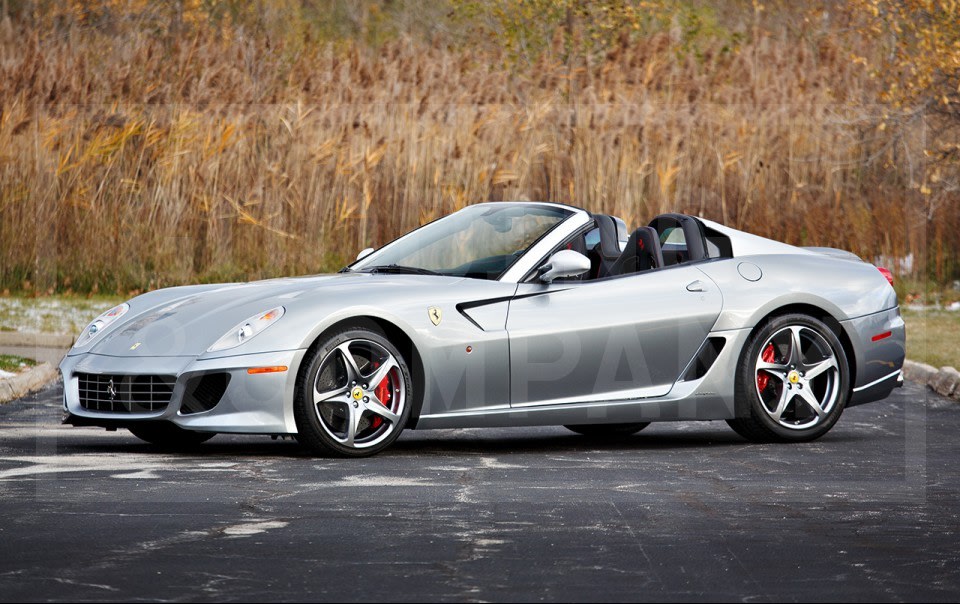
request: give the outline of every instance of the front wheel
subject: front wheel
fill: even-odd
[[[792,314],[775,318],[764,325],[748,340],[738,366],[735,386],[737,401],[744,406],[749,406],[749,416],[727,421],[739,435],[757,442],[801,442],[817,439],[830,430],[839,418],[847,401],[849,389],[849,365],[841,344],[834,331],[821,321],[806,315]]]
[[[404,358],[390,341],[379,331],[365,328],[352,328],[332,334],[312,349],[304,360],[305,370],[298,379],[294,408],[299,442],[315,453],[354,457],[370,456],[382,451],[398,438],[410,415],[411,373]]]

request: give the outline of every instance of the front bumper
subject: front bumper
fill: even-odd
[[[64,384],[64,423],[114,428],[147,421],[169,421],[185,429],[208,432],[284,434],[297,433],[292,408],[296,378],[305,350],[293,350],[199,360],[194,357],[116,357],[90,353],[65,357],[60,366]],[[154,413],[121,413],[89,410],[81,406],[77,372],[92,374],[129,375],[167,375],[176,377],[170,404],[162,411]],[[181,413],[187,383],[192,378],[211,373],[227,373],[230,377],[227,387],[219,401],[211,410],[196,413]],[[250,374],[246,370],[252,367],[271,367],[286,366],[285,372]]]

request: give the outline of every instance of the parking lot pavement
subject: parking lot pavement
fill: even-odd
[[[309,458],[291,441],[220,435],[192,454],[162,454],[123,432],[59,426],[59,386],[0,408],[0,600],[519,600],[951,600],[960,599],[960,477],[958,447],[960,407],[910,384],[884,402],[847,410],[834,430],[820,441],[802,445],[755,445],[744,442],[721,422],[656,425],[618,444],[592,442],[559,428],[406,432],[390,451],[368,460]]]

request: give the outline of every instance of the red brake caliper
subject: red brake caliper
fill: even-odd
[[[757,373],[757,384],[759,392],[763,392],[766,388],[769,382],[770,377],[766,372],[761,370],[761,371]],[[772,344],[768,344],[762,353],[761,358],[764,362],[771,363],[775,362],[775,351]]]
[[[375,387],[375,394],[382,404],[389,409],[391,408],[390,402],[392,399],[392,395],[390,385],[390,373]],[[372,426],[375,430],[383,423],[383,419],[379,416],[375,416],[372,420]]]

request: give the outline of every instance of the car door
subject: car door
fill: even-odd
[[[515,407],[653,397],[666,395],[706,338],[721,311],[722,297],[715,284],[694,266],[681,265],[601,280],[577,282],[521,283],[508,309],[507,328],[510,349],[511,405]]]

